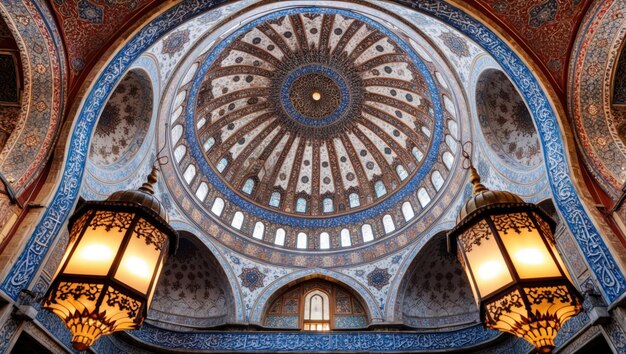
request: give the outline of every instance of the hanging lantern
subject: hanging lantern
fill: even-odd
[[[489,328],[513,334],[530,342],[542,353],[550,353],[554,347],[554,339],[564,322],[581,311],[581,297],[570,281],[569,276],[556,249],[553,234],[556,223],[540,208],[534,204],[525,203],[519,196],[509,192],[489,190],[481,184],[475,168],[470,166],[473,195],[460,211],[456,227],[448,233],[448,243],[452,248],[456,247],[458,258],[465,270],[475,298],[479,307],[481,320]]]
[[[85,350],[102,335],[122,330],[138,329],[146,316],[165,258],[177,248],[178,233],[168,225],[168,214],[155,196],[153,186],[157,179],[155,166],[146,183],[138,190],[114,192],[106,201],[88,201],[78,205],[68,224],[70,236],[69,244],[55,277],[43,301],[43,307],[51,311],[61,318],[73,334],[72,345],[77,350]]]

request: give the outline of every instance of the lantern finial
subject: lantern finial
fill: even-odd
[[[473,193],[474,195],[489,190],[481,183],[481,179],[480,176],[475,168],[471,165],[470,166],[470,183],[472,183],[473,187]]]
[[[144,183],[139,189],[141,191],[149,194],[154,195],[154,186],[157,181],[157,174],[159,170],[157,166],[156,165],[152,167],[152,169],[151,173],[147,176],[147,180]]]

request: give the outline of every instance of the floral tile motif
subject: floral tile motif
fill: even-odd
[[[101,24],[103,20],[103,11],[102,7],[94,4],[88,0],[80,0],[78,3],[78,13],[80,18],[94,24]]]
[[[257,266],[252,268],[243,268],[241,273],[239,276],[242,282],[242,286],[247,287],[251,292],[258,288],[262,288],[264,285],[264,281],[265,275],[258,270]]]
[[[380,291],[384,286],[388,285],[391,277],[389,273],[387,267],[382,269],[377,267],[367,276],[368,285],[374,287]]]
[[[468,57],[470,54],[469,48],[466,39],[462,38],[454,33],[452,32],[446,32],[442,33],[438,36],[442,39],[444,44],[455,54],[460,57]]]
[[[174,32],[167,37],[166,38],[163,43],[163,46],[161,50],[161,54],[167,54],[170,58],[176,53],[182,50],[187,43],[189,42],[190,38],[190,31],[187,29],[181,30]]]
[[[544,3],[539,4],[530,9],[529,16],[529,23],[531,27],[536,28],[540,27],[547,23],[555,20],[557,14],[558,8],[558,2],[555,0],[550,0]]]

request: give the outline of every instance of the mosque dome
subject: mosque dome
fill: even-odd
[[[423,45],[418,45],[399,27],[372,15],[340,8],[300,6],[253,14],[243,13],[236,21],[242,23],[234,32],[223,26],[214,31],[219,34],[206,51],[193,60],[174,94],[170,131],[171,150],[181,179],[197,205],[198,214],[205,215],[257,245],[308,253],[324,253],[373,244],[413,223],[439,200],[445,185],[456,169],[455,156],[458,147],[459,127],[448,87]],[[268,248],[251,247],[256,257]],[[349,263],[356,258],[352,255],[345,259]],[[401,246],[392,242],[390,249]]]

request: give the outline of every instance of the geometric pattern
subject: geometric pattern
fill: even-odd
[[[251,268],[243,268],[239,276],[241,280],[243,286],[247,288],[251,291],[253,291],[258,288],[262,288],[264,285],[264,279],[266,275],[260,272],[260,270],[256,267]]]
[[[388,285],[390,280],[391,276],[386,268],[382,269],[376,267],[373,271],[369,273],[367,277],[368,285],[374,287],[380,291],[384,286]]]

